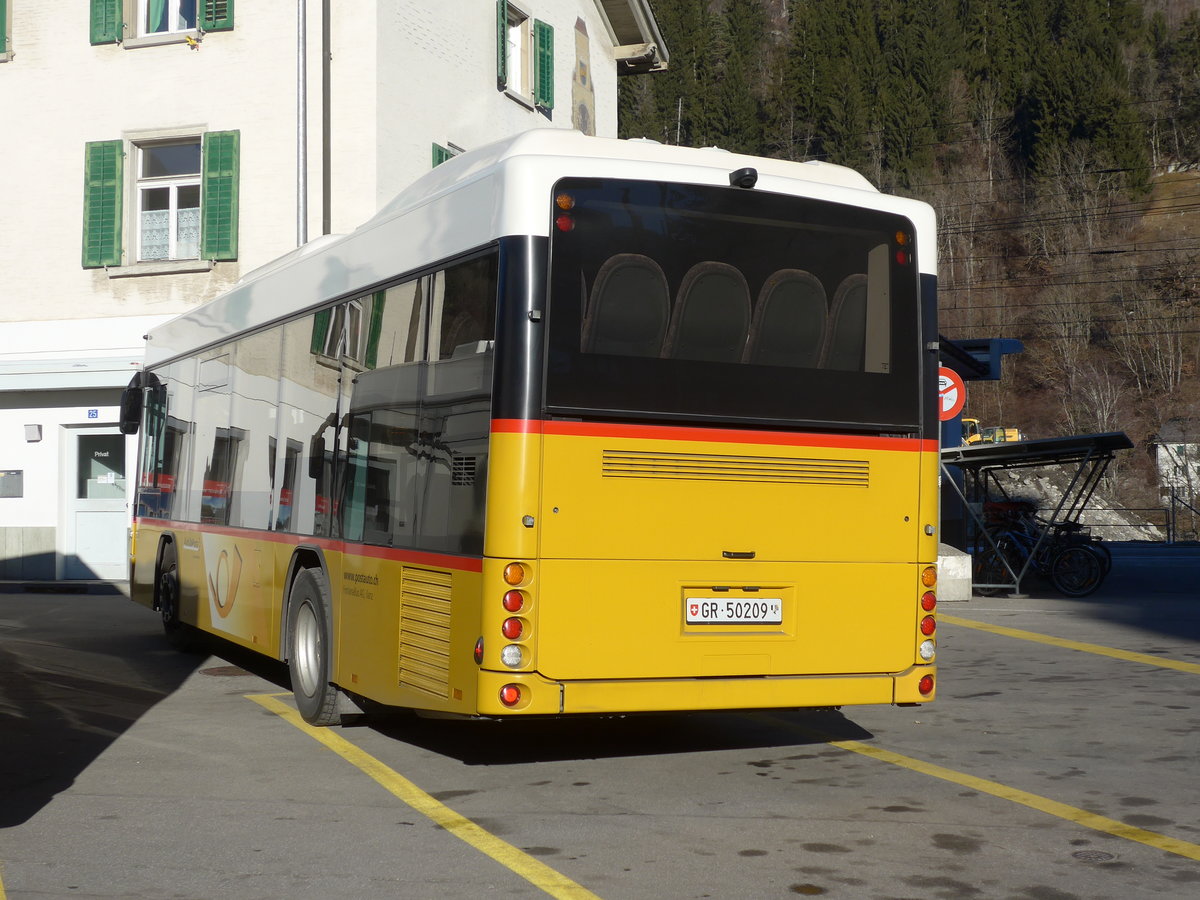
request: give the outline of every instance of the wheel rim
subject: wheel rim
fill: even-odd
[[[297,686],[305,696],[314,696],[321,682],[322,656],[322,646],[319,623],[310,602],[304,601],[297,611],[294,632],[294,662],[299,684]]]
[[[1072,592],[1085,592],[1098,582],[1101,568],[1100,560],[1088,550],[1081,548],[1070,548],[1059,557],[1054,573],[1060,590]]]
[[[176,600],[175,581],[173,575],[173,569],[162,574],[160,581],[160,593],[159,604],[162,621],[165,628],[170,629],[177,625],[178,619]]]

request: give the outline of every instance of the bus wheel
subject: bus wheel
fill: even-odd
[[[174,648],[182,652],[189,652],[196,649],[198,644],[196,630],[180,620],[180,590],[174,545],[168,544],[164,546],[159,570],[158,589],[158,602],[164,633],[169,644]]]
[[[306,722],[319,727],[339,723],[338,706],[338,690],[332,683],[331,659],[330,592],[326,579],[320,570],[306,568],[300,570],[293,584],[289,602],[288,657],[291,682],[297,708]]]

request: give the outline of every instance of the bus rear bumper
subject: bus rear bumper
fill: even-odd
[[[934,699],[936,692],[936,666],[922,664],[899,674],[683,678],[671,679],[601,680],[553,682],[534,674],[481,673],[479,712],[485,715],[608,714],[705,710],[759,709],[784,709],[876,704],[880,705],[925,703]],[[503,684],[517,684],[523,696],[516,708],[503,706],[498,695]],[[934,690],[922,695],[917,685],[925,675],[934,676]]]

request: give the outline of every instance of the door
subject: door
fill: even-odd
[[[66,579],[109,579],[122,580],[128,577],[128,554],[127,541],[128,523],[126,469],[126,438],[115,426],[85,429],[66,429],[63,487],[65,495],[62,577]]]

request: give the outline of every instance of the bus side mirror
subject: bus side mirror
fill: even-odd
[[[142,373],[138,371],[121,394],[119,421],[119,429],[122,434],[129,435],[138,434],[143,408]]]
[[[313,437],[310,443],[309,472],[309,478],[316,480],[320,479],[322,475],[326,452],[324,436],[318,435]]]

